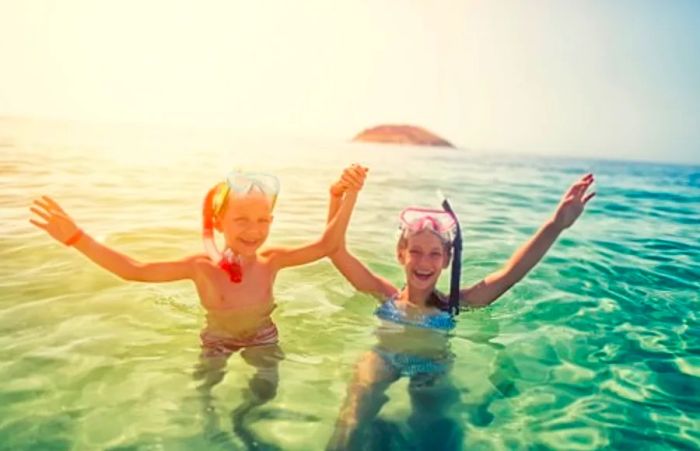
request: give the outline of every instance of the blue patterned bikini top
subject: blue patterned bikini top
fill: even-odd
[[[455,327],[455,321],[452,315],[448,312],[442,311],[436,314],[428,315],[423,315],[417,318],[407,318],[405,313],[396,306],[394,296],[384,302],[376,309],[375,314],[381,319],[401,324],[445,331],[449,331]]]

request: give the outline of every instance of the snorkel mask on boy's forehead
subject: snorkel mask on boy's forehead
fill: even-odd
[[[226,248],[223,253],[218,250],[214,238],[214,224],[217,217],[221,215],[230,195],[242,197],[253,195],[264,195],[269,201],[271,210],[273,209],[279,192],[279,182],[277,178],[271,175],[258,173],[247,173],[235,171],[226,176],[226,182],[221,182],[210,189],[205,198],[203,209],[203,241],[205,249],[210,259],[218,264],[222,269],[228,273],[232,282],[239,284],[242,280],[242,269],[239,256],[235,255],[231,249]]]
[[[220,182],[218,191],[213,200],[214,215],[218,215],[224,207],[230,193],[241,197],[249,195],[259,194],[268,198],[270,202],[270,209],[273,210],[279,191],[279,181],[275,176],[258,173],[246,173],[235,171],[229,174],[226,178],[226,182]]]
[[[449,244],[452,248],[451,274],[449,304],[449,311],[455,315],[459,314],[459,292],[461,269],[461,261],[462,241],[461,230],[458,219],[448,200],[444,198],[442,202],[443,210],[430,209],[411,207],[404,209],[399,216],[400,221],[399,226],[401,236],[406,238],[416,233],[427,230],[437,235],[444,243]]]

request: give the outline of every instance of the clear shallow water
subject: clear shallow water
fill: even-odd
[[[248,413],[234,432],[231,415],[245,400],[252,369],[236,355],[229,361],[226,379],[214,389],[214,410],[204,411],[192,375],[199,353],[199,333],[205,315],[189,282],[153,285],[122,282],[28,225],[28,206],[33,196],[48,193],[58,199],[86,230],[120,250],[142,260],[175,258],[200,251],[199,210],[203,193],[226,172],[234,167],[277,173],[283,184],[269,243],[294,244],[315,238],[323,230],[328,186],[346,163],[361,161],[372,169],[356,210],[348,239],[351,249],[376,271],[400,284],[402,271],[394,261],[396,215],[406,204],[436,205],[436,188],[449,193],[465,229],[463,282],[475,282],[500,266],[551,212],[564,189],[580,174],[595,171],[598,195],[578,223],[563,235],[541,264],[523,281],[489,309],[463,313],[451,343],[456,407],[450,417],[460,426],[465,449],[559,448],[566,449],[628,448],[655,449],[700,448],[700,167],[490,155],[475,152],[337,143],[274,142],[189,131],[55,125],[4,120],[0,122],[0,406],[0,449],[295,449],[323,449],[330,436],[357,360],[376,343],[373,299],[356,294],[327,261],[280,273],[274,290],[278,306],[274,314],[286,359],[280,364],[280,383],[276,399]],[[407,420],[411,412],[406,379],[391,386],[374,435],[400,449],[412,436]]]

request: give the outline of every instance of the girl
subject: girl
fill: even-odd
[[[409,421],[420,437],[419,449],[461,449],[460,426],[446,420],[445,412],[459,397],[447,376],[452,362],[447,333],[455,327],[455,315],[460,307],[482,307],[491,304],[521,279],[538,263],[562,232],[574,223],[595,193],[586,194],[594,179],[592,174],[586,174],[568,189],[554,213],[526,243],[518,249],[503,267],[475,284],[464,288],[459,288],[461,237],[458,222],[448,203],[443,204],[444,210],[407,208],[400,214],[400,234],[397,245],[397,260],[404,268],[405,280],[401,289],[388,280],[374,273],[347,250],[344,242],[331,256],[333,264],[357,290],[373,295],[380,302],[375,314],[382,320],[377,332],[378,344],[363,356],[358,364],[328,449],[356,449],[367,440],[368,427],[387,399],[384,393],[390,385],[403,376],[409,377],[409,393],[413,409]],[[341,206],[342,192],[360,189],[365,177],[359,168],[351,168],[331,189],[329,220]],[[435,287],[441,273],[455,255],[451,292],[449,298],[438,292]]]

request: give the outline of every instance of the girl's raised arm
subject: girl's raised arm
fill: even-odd
[[[386,279],[375,274],[346,249],[344,234],[338,249],[330,255],[333,264],[341,273],[357,290],[371,294],[381,300],[385,300],[398,292],[397,288]],[[361,189],[365,180],[367,169],[354,165],[353,167],[346,169],[340,179],[331,187],[328,217],[328,222],[335,216],[343,200],[343,196],[348,196],[351,191]]]
[[[548,219],[530,239],[513,254],[503,268],[491,274],[476,284],[460,291],[460,302],[466,306],[474,307],[487,305],[493,302],[524,277],[542,258],[554,243],[561,232],[572,225],[581,214],[587,202],[594,197],[595,193],[585,193],[594,181],[593,174],[587,174],[574,183],[565,193],[552,218]]]

